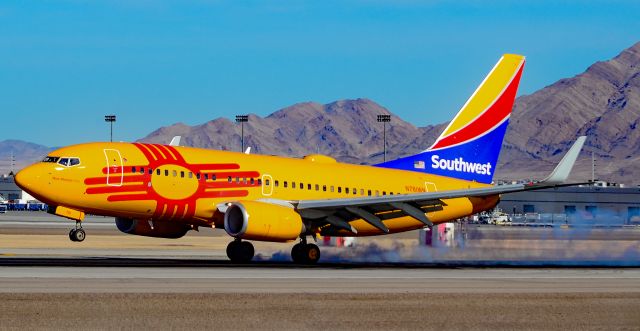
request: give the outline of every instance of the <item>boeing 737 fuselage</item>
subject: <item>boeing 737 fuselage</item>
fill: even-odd
[[[128,234],[178,239],[197,227],[222,228],[235,239],[228,245],[227,254],[232,261],[249,261],[255,253],[249,240],[284,242],[300,240],[292,249],[292,260],[302,263],[315,263],[321,255],[318,246],[306,242],[307,236],[370,236],[412,230],[453,220],[492,208],[498,203],[500,194],[559,184],[564,180],[584,140],[577,144],[547,182],[532,186],[522,185],[493,186],[491,182],[525,60],[519,55],[504,55],[431,148],[415,155],[372,166],[345,164],[323,155],[311,155],[298,159],[146,143],[89,143],[65,147],[52,152],[42,161],[20,171],[16,177],[17,184],[36,198],[49,205],[51,213],[78,221],[68,236],[75,241],[83,241],[85,233],[80,224],[86,213],[116,217],[117,228]]]

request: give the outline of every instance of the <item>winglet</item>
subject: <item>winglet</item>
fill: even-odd
[[[248,146],[244,153],[245,154],[250,154],[251,150],[251,149],[250,145],[249,148]]]
[[[179,146],[179,144],[180,146],[181,136],[174,136],[171,141],[169,145],[172,146]]]
[[[541,182],[547,184],[560,184],[564,183],[567,179],[586,140],[586,136],[580,136],[558,164],[550,175]]]

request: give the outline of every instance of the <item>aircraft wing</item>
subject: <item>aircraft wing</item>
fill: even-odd
[[[576,185],[581,183],[569,184],[565,183],[587,137],[581,136],[574,144],[549,176],[542,181],[533,183],[501,185],[481,188],[465,189],[419,193],[415,194],[393,195],[339,199],[326,199],[290,201],[303,218],[311,220],[316,220],[328,223],[338,228],[356,233],[354,228],[349,225],[350,220],[362,219],[384,232],[390,231],[381,221],[401,216],[410,216],[429,226],[433,225],[425,213],[441,209],[446,203],[442,200],[465,197],[483,197],[509,193],[553,187]]]

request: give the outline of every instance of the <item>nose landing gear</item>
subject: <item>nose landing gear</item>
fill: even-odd
[[[83,229],[80,221],[76,221],[76,223],[75,228],[70,230],[69,235],[69,239],[72,241],[77,242],[81,242],[85,239],[86,235],[85,231]]]
[[[255,251],[253,245],[247,241],[243,241],[239,239],[235,239],[235,240],[229,243],[226,250],[227,255],[232,262],[237,263],[245,263],[250,261],[254,256]]]
[[[316,264],[320,257],[320,250],[318,246],[314,244],[308,244],[305,237],[301,238],[301,242],[293,246],[291,253],[291,256],[294,263],[303,264]]]

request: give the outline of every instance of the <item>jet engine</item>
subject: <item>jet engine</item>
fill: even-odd
[[[167,238],[174,238],[172,239],[183,237],[188,231],[192,229],[192,226],[183,223],[162,221],[142,220],[127,218],[122,218],[118,217],[115,221],[117,228],[122,232],[135,235],[152,237]]]
[[[251,201],[240,201],[229,204],[224,215],[224,226],[227,233],[231,236],[243,239],[279,242],[291,241],[297,239],[300,235],[306,231],[305,227],[299,214],[292,208],[285,206],[261,202]]]

